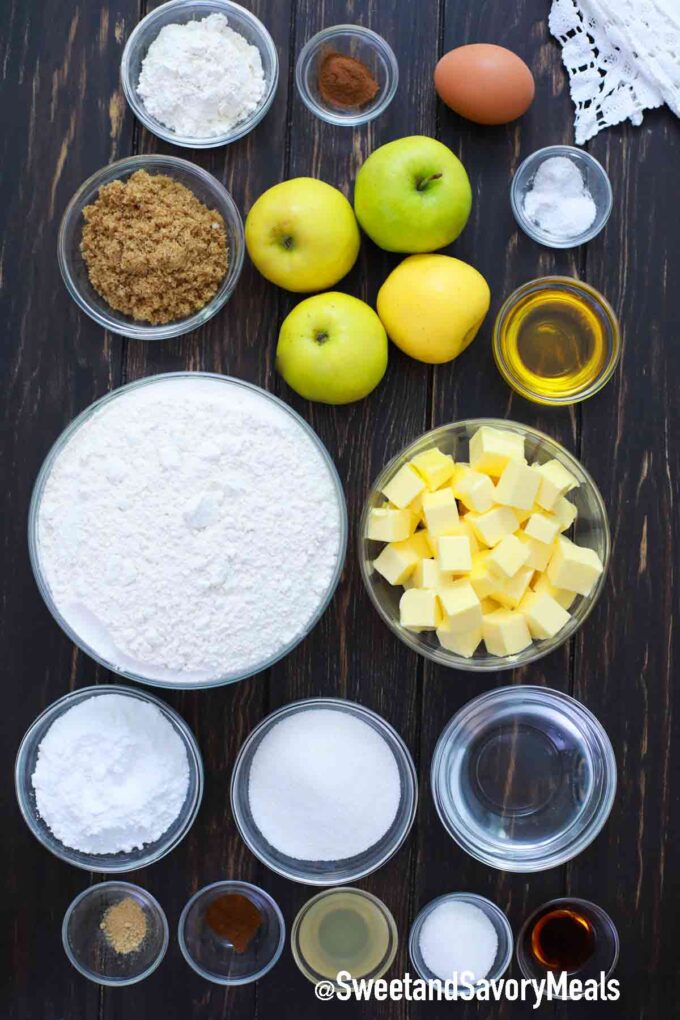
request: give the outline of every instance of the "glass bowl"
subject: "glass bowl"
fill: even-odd
[[[511,293],[500,308],[494,326],[492,345],[495,362],[500,373],[510,387],[521,396],[533,402],[549,406],[571,405],[584,400],[598,393],[611,378],[619,362],[622,351],[621,333],[617,317],[609,302],[595,288],[577,279],[557,276],[549,276],[527,282]],[[515,369],[513,363],[516,353],[507,335],[508,325],[512,316],[521,311],[521,307],[544,291],[558,292],[567,297],[571,294],[584,302],[590,312],[598,321],[606,346],[606,351],[602,366],[596,377],[585,381],[567,392],[550,394],[532,389]]]
[[[285,942],[285,922],[280,909],[272,897],[264,890],[247,882],[235,881],[220,881],[204,887],[194,894],[184,907],[178,925],[178,942],[185,960],[202,978],[221,985],[242,985],[258,980],[271,970],[280,958]],[[262,925],[243,954],[235,951],[228,939],[214,932],[206,920],[206,912],[213,901],[228,893],[244,896],[252,902],[263,917]]]
[[[98,984],[119,987],[134,984],[146,978],[159,966],[165,955],[169,941],[169,931],[166,916],[156,899],[141,887],[122,881],[109,881],[90,886],[74,899],[67,910],[62,925],[62,942],[69,961],[83,976]],[[138,949],[127,953],[118,953],[110,947],[101,928],[101,923],[106,910],[131,897],[143,910],[146,921],[146,934]]]
[[[441,665],[463,670],[487,672],[518,668],[541,658],[563,645],[579,628],[590,614],[604,587],[610,555],[610,532],[604,503],[595,482],[581,464],[561,445],[540,431],[512,421],[479,418],[445,425],[426,433],[401,451],[388,463],[374,482],[364,506],[359,528],[359,557],[362,576],[370,598],[382,619],[397,636],[414,651]],[[480,426],[490,426],[525,436],[525,451],[529,462],[543,463],[551,459],[557,459],[581,484],[568,495],[577,508],[578,515],[571,531],[567,532],[577,544],[593,549],[601,559],[604,569],[591,594],[585,597],[577,596],[570,610],[571,619],[554,637],[535,641],[520,653],[503,657],[489,654],[479,648],[471,659],[461,656],[440,646],[435,632],[413,633],[400,625],[399,602],[403,588],[391,585],[372,568],[382,544],[365,538],[369,511],[383,503],[382,488],[397,470],[414,456],[435,446],[458,461],[468,461],[468,441]]]
[[[101,873],[119,873],[141,869],[163,858],[179,844],[191,827],[196,817],[202,799],[204,778],[202,759],[194,735],[181,717],[165,703],[148,693],[117,685],[98,685],[71,692],[51,704],[34,721],[22,739],[15,762],[15,790],[21,814],[34,836],[59,859],[87,871]],[[186,750],[189,772],[189,781],[185,802],[179,815],[162,836],[154,842],[129,852],[102,854],[85,853],[66,846],[56,838],[38,813],[35,794],[31,780],[35,767],[40,743],[54,721],[74,706],[90,698],[109,694],[117,694],[155,705],[179,736]]]
[[[449,902],[461,902],[473,905],[481,910],[492,923],[498,937],[498,946],[495,960],[490,971],[484,978],[489,981],[497,980],[505,973],[511,961],[513,950],[513,934],[507,917],[496,904],[484,897],[473,893],[450,893],[438,897],[421,909],[411,928],[409,939],[409,955],[413,966],[420,978],[427,981],[443,981],[426,966],[420,947],[420,936],[424,923],[437,907]]]
[[[431,764],[431,785],[436,809],[445,828],[462,849],[481,862],[503,871],[529,873],[556,867],[575,857],[593,841],[608,819],[616,792],[617,776],[616,763],[610,740],[598,720],[580,703],[564,693],[543,687],[517,686],[495,689],[470,701],[451,719],[438,740]]]
[[[354,972],[349,961],[344,969],[351,973],[353,980],[377,980],[385,974],[394,961],[398,946],[398,933],[395,921],[390,911],[382,901],[373,895],[361,889],[348,887],[323,891],[312,898],[302,907],[295,919],[291,933],[291,950],[295,961],[302,974],[314,984],[336,982],[337,974],[318,970],[305,952],[304,924],[309,922],[315,933],[317,923],[320,930],[323,926],[323,916],[322,909],[329,899],[342,896],[342,902],[338,910],[349,910],[347,896],[359,906],[363,902],[369,908],[377,912],[384,926],[382,934],[385,938],[386,947],[383,955],[369,970]]]
[[[212,373],[180,372],[163,374],[135,381],[113,391],[91,404],[67,426],[47,454],[35,483],[29,508],[28,529],[29,556],[36,584],[52,616],[69,638],[88,655],[107,669],[129,679],[152,686],[171,689],[196,689],[213,687],[237,682],[266,669],[283,658],[310,633],[327,607],[338,585],[345,561],[348,525],[346,504],[341,482],[329,453],[309,424],[286,403],[257,386],[236,378]],[[336,491],[340,525],[337,565],[325,594],[303,631],[293,636],[287,646],[276,654],[245,673],[226,670],[223,676],[213,680],[190,680],[179,677],[146,675],[135,671],[101,654],[71,626],[56,606],[41,564],[38,522],[42,497],[48,477],[58,456],[77,431],[103,406],[131,390],[165,383],[169,380],[186,380],[209,379],[251,390],[274,404],[292,418],[310,440],[324,461]]]
[[[278,54],[271,35],[260,20],[246,8],[229,0],[171,0],[148,13],[134,29],[125,46],[121,62],[121,81],[126,100],[136,116],[152,134],[174,145],[195,149],[220,147],[244,137],[261,121],[271,107],[277,88],[279,73]],[[201,20],[214,13],[223,14],[231,27],[259,50],[266,84],[265,91],[258,107],[246,118],[223,135],[208,137],[181,136],[149,114],[137,90],[141,66],[149,47],[165,25]]]
[[[179,336],[197,329],[213,317],[231,297],[241,273],[244,257],[244,234],[241,216],[230,194],[218,180],[202,168],[178,157],[159,155],[137,155],[120,160],[100,169],[83,183],[69,203],[62,218],[58,239],[58,262],[67,290],[80,309],[101,326],[112,332],[132,339],[161,340]],[[84,208],[96,200],[100,188],[116,180],[124,181],[139,170],[167,176],[185,186],[207,207],[218,212],[225,222],[229,252],[227,272],[214,296],[206,305],[190,316],[160,325],[153,325],[139,321],[112,308],[90,283],[86,265],[80,251]]]
[[[358,704],[341,699],[327,698],[314,698],[288,704],[266,717],[248,736],[237,757],[231,779],[231,802],[233,815],[242,838],[254,855],[273,871],[295,882],[317,886],[345,885],[362,878],[381,867],[394,855],[404,842],[414,821],[417,802],[417,777],[413,761],[406,745],[394,729],[378,714]],[[248,791],[252,761],[262,740],[276,724],[296,713],[320,708],[348,713],[372,727],[387,743],[397,762],[401,785],[401,795],[397,813],[390,827],[380,840],[361,854],[339,861],[312,861],[296,859],[284,854],[268,843],[256,825],[250,808]]]
[[[296,83],[301,99],[310,111],[320,119],[334,125],[353,127],[366,123],[380,116],[390,104],[397,90],[399,77],[397,60],[391,48],[384,39],[372,30],[356,25],[337,25],[319,32],[308,41],[300,52],[296,67]],[[327,103],[320,93],[318,82],[319,63],[329,52],[337,52],[361,61],[369,68],[380,87],[374,98],[360,107],[341,108]]]
[[[604,227],[611,213],[613,201],[612,189],[608,175],[602,166],[594,157],[584,150],[569,145],[555,145],[540,149],[530,155],[521,163],[512,180],[510,195],[512,211],[518,224],[527,235],[540,244],[557,249],[565,249],[575,247],[593,239]],[[557,156],[567,157],[577,166],[596,205],[596,215],[592,224],[581,233],[568,237],[559,237],[541,230],[524,212],[524,202],[526,194],[531,187],[538,168],[545,160]]]
[[[619,938],[617,930],[611,918],[601,907],[590,901],[574,897],[563,897],[549,901],[538,908],[526,919],[518,935],[516,954],[521,973],[528,979],[541,981],[546,977],[547,969],[539,964],[530,949],[530,941],[532,929],[541,916],[560,909],[575,910],[584,915],[591,924],[595,937],[593,955],[583,966],[568,974],[581,980],[598,979],[603,972],[606,980],[613,972],[619,959]]]

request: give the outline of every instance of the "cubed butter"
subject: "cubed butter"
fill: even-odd
[[[482,611],[480,601],[474,589],[467,580],[461,580],[451,585],[439,589],[438,593],[446,624],[449,630],[455,633],[460,633],[482,627]]]
[[[470,466],[474,469],[495,477],[499,477],[510,460],[526,464],[524,452],[524,438],[520,435],[509,430],[502,430],[487,426],[481,426],[472,437],[469,444],[470,460]]]
[[[416,631],[436,629],[442,621],[441,609],[436,591],[411,588],[404,591],[399,601],[400,619],[401,625],[407,629]]]
[[[497,586],[491,591],[490,596],[502,606],[509,609],[514,609],[518,607],[529,587],[533,578],[534,572],[531,567],[523,567],[511,578],[497,581]]]
[[[372,508],[369,513],[367,527],[367,539],[381,541],[386,543],[404,540],[412,534],[416,526],[416,517],[408,510],[404,510],[385,508]]]
[[[524,534],[531,538],[550,546],[558,536],[560,529],[560,519],[553,514],[542,511],[532,513],[524,528]]]
[[[458,633],[452,631],[447,627],[446,620],[437,630],[437,636],[442,647],[459,655],[466,658],[471,658],[482,641],[482,630],[481,626],[470,631]]]
[[[453,476],[455,468],[453,457],[442,453],[437,447],[423,452],[411,459],[410,464],[425,482],[429,490],[433,491],[440,488],[448,482]]]
[[[419,561],[410,579],[413,587],[425,589],[436,589],[452,582],[454,578],[449,574],[442,573],[436,560],[432,558],[426,558]]]
[[[570,592],[565,589],[557,588],[553,585],[545,574],[540,574],[533,583],[533,590],[537,593],[545,593],[551,596],[564,610],[569,610],[577,596],[575,592]]]
[[[507,535],[513,534],[517,529],[517,520],[511,508],[503,506],[496,506],[482,514],[471,513],[466,516],[466,521],[471,524],[475,533],[482,543],[489,547],[495,546]]]
[[[469,537],[465,535],[455,536],[440,536],[437,541],[437,558],[440,570],[455,573],[462,573],[470,571],[472,567],[472,557]]]
[[[553,546],[544,543],[528,536],[523,531],[517,532],[517,537],[525,546],[528,552],[528,558],[525,565],[536,571],[542,572],[546,569],[553,552]]]
[[[468,521],[466,516],[465,518],[461,518],[457,527],[451,531],[451,535],[463,535],[469,537],[471,552],[473,556],[480,551],[481,546],[470,523]]]
[[[516,461],[510,461],[503,470],[495,488],[495,501],[502,505],[513,507],[523,510],[528,510],[533,507],[539,488],[540,480],[535,471],[527,465]]]
[[[531,636],[536,639],[544,639],[553,637],[563,628],[570,618],[569,613],[554,599],[549,594],[530,591],[524,597],[519,606],[519,610],[525,617]]]
[[[425,481],[410,464],[404,464],[382,489],[383,494],[394,506],[400,509],[406,508],[425,488]]]
[[[495,501],[495,490],[493,482],[489,476],[480,472],[469,469],[464,473],[454,478],[453,493],[468,509],[482,514],[492,508]]]
[[[577,516],[577,508],[572,502],[565,497],[560,497],[554,505],[552,512],[560,521],[559,532],[565,532],[571,527]]]
[[[532,639],[525,618],[521,613],[502,608],[492,613],[483,617],[482,630],[484,643],[489,654],[501,656],[516,654],[531,645]]]
[[[491,567],[489,560],[490,553],[488,549],[473,554],[472,563],[472,567],[468,579],[480,599],[487,597],[494,589],[498,587],[498,579]]]
[[[430,548],[422,532],[417,532],[408,539],[386,545],[379,555],[374,561],[373,566],[390,584],[395,585],[403,584],[413,572],[419,561],[431,555]]]
[[[535,509],[539,509],[535,503],[531,509],[521,509],[514,507],[512,509],[519,526],[522,526],[529,518]],[[411,510],[415,505],[416,504],[411,504]]]
[[[451,489],[447,487],[438,491],[424,493],[422,500],[423,513],[427,528],[430,534],[435,537],[454,533],[459,523],[459,515],[456,500]]]
[[[541,465],[535,464],[532,469],[538,474],[540,481],[539,489],[536,501],[543,509],[552,510],[559,498],[579,485],[577,480],[557,459],[552,459]]]
[[[514,535],[506,535],[490,552],[488,560],[491,569],[504,579],[509,579],[515,576],[521,567],[525,566],[528,560],[529,552],[526,546]]]
[[[603,571],[603,565],[594,550],[578,546],[565,537],[561,535],[557,540],[555,550],[546,571],[549,580],[556,587],[573,591],[585,596],[589,594]]]

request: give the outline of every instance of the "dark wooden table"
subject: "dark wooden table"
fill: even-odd
[[[212,370],[240,376],[283,396],[313,425],[332,453],[346,488],[352,532],[346,568],[333,603],[309,639],[271,671],[230,688],[166,695],[194,729],[205,757],[205,800],[192,833],[168,859],[131,877],[158,896],[174,929],[185,899],[201,885],[225,877],[252,879],[272,891],[289,923],[311,891],[273,876],[250,855],[237,835],[229,807],[228,784],[234,758],[247,733],[268,711],[303,696],[336,695],[356,700],[383,714],[402,734],[419,764],[421,805],[408,843],[386,867],[360,884],[385,899],[398,921],[402,945],[391,975],[406,971],[408,926],[421,906],[445,890],[475,890],[507,909],[515,930],[529,911],[550,897],[569,892],[594,899],[610,911],[621,933],[622,1002],[589,1010],[627,1019],[672,1016],[680,986],[677,948],[680,941],[680,695],[673,693],[672,663],[678,662],[677,491],[679,477],[680,257],[677,214],[680,126],[667,111],[646,115],[643,127],[605,131],[587,147],[608,168],[616,199],[608,227],[586,248],[561,253],[540,248],[517,230],[509,206],[509,179],[523,157],[541,145],[572,141],[572,108],[557,46],[548,35],[546,0],[245,0],[269,27],[279,51],[282,75],[274,106],[252,135],[228,148],[205,153],[179,150],[224,181],[244,215],[261,191],[287,177],[313,174],[351,194],[356,169],[377,144],[411,133],[434,134],[461,156],[473,183],[472,219],[452,251],[477,266],[492,284],[492,311],[473,346],[456,362],[433,369],[391,351],[388,376],[369,400],[339,409],[303,402],[272,371],[278,325],[296,299],[267,284],[248,263],[230,305],[202,330],[178,341],[144,344],[104,333],[74,307],[61,282],[55,255],[59,218],[74,189],[99,166],[134,152],[173,151],[139,128],[125,105],[117,76],[122,47],[146,7],[144,0],[4,0],[0,13],[4,86],[1,195],[3,568],[0,622],[5,699],[0,719],[2,730],[2,933],[7,943],[0,1015],[15,1020],[361,1017],[544,1017],[579,1018],[588,1007],[469,1006],[388,1004],[319,1006],[287,950],[277,968],[259,984],[228,992],[201,980],[184,964],[174,938],[163,966],[146,982],[125,990],[104,990],[80,977],[66,962],[59,939],[62,915],[74,895],[99,878],[59,863],[32,838],[18,814],[12,784],[13,757],[23,731],[47,704],[75,687],[114,679],[73,647],[52,620],[31,577],[24,532],[31,489],[43,457],[64,426],[91,401],[128,380],[178,369]],[[614,545],[609,581],[598,607],[570,645],[523,671],[480,676],[436,668],[406,650],[379,621],[362,588],[354,546],[356,522],[367,486],[388,457],[425,430],[440,423],[479,415],[505,416],[540,427],[576,453],[597,480],[609,509]],[[490,687],[531,682],[573,693],[600,717],[611,737],[619,764],[619,790],[610,821],[592,846],[568,866],[532,876],[506,875],[478,864],[455,847],[436,818],[427,779],[434,743],[447,720],[468,699]],[[544,410],[513,396],[495,371],[490,348],[492,318],[504,297],[523,280],[553,272],[580,277],[603,291],[621,316],[626,345],[620,369],[602,394],[572,410]],[[315,121],[295,94],[293,63],[303,43],[320,28],[347,20],[373,27],[391,43],[400,62],[401,82],[396,99],[382,119],[354,132]],[[526,58],[537,79],[537,100],[519,124],[487,130],[465,122],[437,102],[430,78],[436,60],[446,49],[472,40],[504,43]],[[364,240],[359,263],[341,287],[373,303],[379,284],[397,261]]]

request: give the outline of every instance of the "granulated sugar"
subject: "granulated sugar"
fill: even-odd
[[[58,453],[44,489],[38,517],[38,560],[56,608],[79,638],[112,665],[154,679],[205,681],[255,670],[301,636],[327,593],[341,552],[341,512],[330,470],[309,435],[291,415],[258,392],[219,378],[164,378],[122,392],[95,412]]]
[[[471,981],[481,980],[492,970],[498,950],[498,937],[495,927],[484,911],[474,904],[459,900],[447,900],[438,904],[424,921],[420,934],[419,947],[425,964],[430,971],[442,980],[452,980],[456,973],[462,981],[463,974],[472,975]]]

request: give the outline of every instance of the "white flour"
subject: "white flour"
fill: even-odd
[[[70,847],[89,854],[127,852],[158,840],[179,815],[187,794],[189,775],[187,756],[182,740],[157,706],[121,694],[103,694],[93,696],[75,705],[54,721],[41,741],[32,780],[38,812],[58,840]]]
[[[594,222],[597,211],[595,202],[577,165],[566,156],[554,156],[546,159],[539,165],[530,188],[525,195],[523,207],[525,215],[545,233],[564,239],[580,236]]]
[[[45,486],[38,516],[38,560],[56,607],[76,634],[105,660],[145,677],[189,681],[210,680],[254,670],[302,634],[327,592],[340,554],[340,507],[330,472],[319,451],[299,424],[285,411],[258,393],[225,380],[200,377],[159,379],[121,394],[95,412],[60,451]]]
[[[222,14],[214,13],[201,20],[164,26],[150,46],[142,63],[138,85],[138,92],[148,112],[163,124],[180,135],[198,138],[209,138],[227,133],[256,110],[265,93],[265,80],[260,53],[257,47],[248,43],[242,35],[228,27],[227,20]]]

